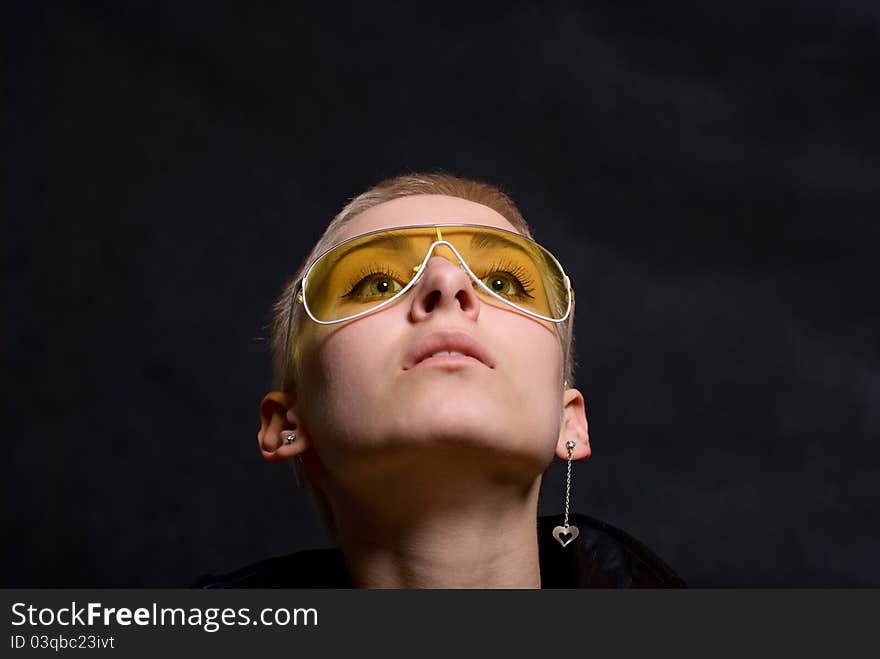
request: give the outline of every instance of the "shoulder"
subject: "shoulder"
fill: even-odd
[[[542,582],[546,588],[684,588],[685,584],[672,568],[644,544],[626,532],[604,521],[583,514],[571,514],[569,523],[579,528],[578,538],[563,548],[552,535],[553,527],[562,524],[562,515],[540,517],[538,525]]]

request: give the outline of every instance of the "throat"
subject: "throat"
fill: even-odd
[[[537,588],[541,586],[535,505],[504,509],[435,509],[410,518],[403,523],[397,518],[386,524],[375,517],[360,517],[356,523],[345,517],[338,520],[339,542],[355,587],[373,588]]]

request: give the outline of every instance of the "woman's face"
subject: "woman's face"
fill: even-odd
[[[308,433],[312,446],[330,473],[353,476],[367,456],[406,454],[407,450],[441,446],[492,452],[539,475],[551,461],[558,438],[562,405],[563,354],[555,326],[481,301],[469,277],[446,250],[436,249],[418,283],[396,303],[378,312],[340,325],[320,326],[304,318],[301,379],[295,409],[301,427]],[[484,205],[438,194],[398,198],[366,210],[347,224],[336,242],[377,229],[437,223],[468,223],[516,230],[504,217]],[[454,350],[458,340],[470,342],[482,355],[483,361],[467,357],[437,357],[414,363],[423,351]]]

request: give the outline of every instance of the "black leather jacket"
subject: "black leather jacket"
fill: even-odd
[[[538,521],[539,555],[542,588],[684,588],[685,584],[670,567],[640,542],[619,529],[589,516],[572,514],[569,522],[579,528],[579,536],[564,549],[552,536],[552,528],[563,523],[561,516],[540,517]],[[224,575],[205,575],[197,579],[193,587],[205,588],[351,588],[352,584],[341,551],[337,548],[298,551],[289,555],[271,558],[244,567]]]

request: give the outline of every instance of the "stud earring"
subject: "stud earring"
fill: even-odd
[[[286,444],[293,443],[296,439],[297,438],[296,433],[292,432],[290,432],[285,435],[284,439],[284,443]]]
[[[553,530],[552,535],[564,548],[579,536],[579,529],[575,526],[569,524],[570,485],[571,481],[571,467],[573,451],[576,444],[575,440],[568,440],[566,444],[568,455],[566,483],[565,506],[564,522],[562,526],[556,526]]]

